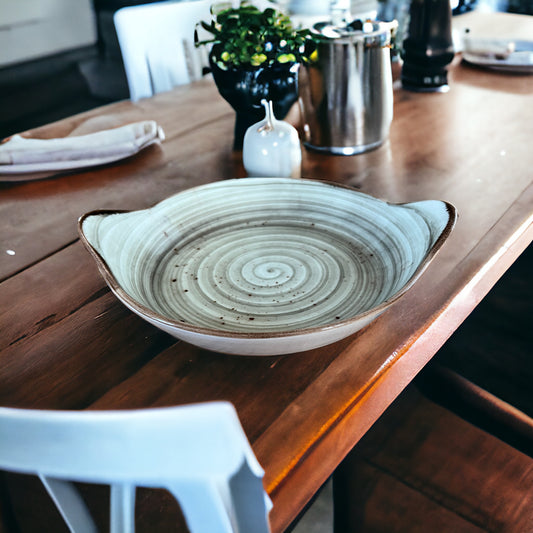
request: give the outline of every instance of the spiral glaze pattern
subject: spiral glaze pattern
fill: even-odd
[[[381,306],[402,290],[423,263],[451,218],[443,202],[422,202],[404,205],[392,205],[349,189],[324,182],[275,178],[252,178],[214,183],[186,191],[168,199],[148,210],[88,217],[82,225],[86,238],[102,258],[117,284],[128,296],[128,305],[141,314],[144,309],[179,328],[198,329],[209,333],[259,335],[298,332],[356,322],[358,317]]]
[[[332,322],[352,315],[360,305],[353,297],[358,280],[375,287],[377,280],[366,274],[361,267],[357,248],[350,248],[325,229],[318,230],[297,225],[277,225],[275,221],[266,225],[229,228],[225,231],[218,231],[203,239],[201,247],[193,243],[165,256],[151,288],[155,303],[159,302],[158,311],[167,316],[175,316],[190,323],[201,323],[206,327],[232,331],[272,331],[311,327],[325,319]]]

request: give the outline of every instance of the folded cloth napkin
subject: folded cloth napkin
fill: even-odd
[[[150,144],[164,140],[164,133],[155,121],[144,121],[84,135],[51,139],[42,139],[26,138],[16,134],[0,145],[0,165],[22,165],[71,161],[101,161],[118,159],[132,155]]]

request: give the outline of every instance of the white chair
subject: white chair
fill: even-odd
[[[111,533],[134,532],[135,486],[167,489],[179,502],[189,528],[194,533],[269,533],[268,513],[272,505],[262,486],[263,471],[256,459],[232,405],[225,402],[211,402],[203,404],[165,408],[125,411],[53,411],[0,408],[0,469],[39,476],[71,531],[76,533],[96,531],[95,525],[83,501],[71,481],[111,485],[110,510]]]
[[[186,84],[201,78],[203,69],[207,64],[207,52],[204,47],[195,48],[194,43],[195,25],[202,20],[209,21],[211,17],[210,12],[211,0],[197,0],[193,1],[168,1],[128,7],[117,10],[114,15],[114,22],[128,82],[131,100],[136,101],[160,92],[167,91],[178,85]]]

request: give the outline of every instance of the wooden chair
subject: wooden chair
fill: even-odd
[[[533,246],[530,245],[406,390],[352,451],[334,475],[335,531],[341,532],[484,531],[514,532],[531,530],[533,522],[533,396],[530,389],[533,376],[532,348],[533,342]]]
[[[334,501],[334,531],[340,533],[509,533],[530,532],[533,521],[533,462],[531,458],[430,400],[411,384],[399,397],[355,447],[335,474],[333,487]]]
[[[210,20],[210,10],[211,0],[198,0],[194,1],[166,1],[122,8],[114,13],[114,22],[121,51],[129,88],[131,101],[135,101],[171,89],[175,86],[188,83],[200,79],[208,62],[205,48],[195,48],[194,43],[195,26],[201,20]]]
[[[418,377],[416,383],[428,398],[533,458],[533,396],[530,391],[533,378],[533,285],[531,277],[533,273],[533,247],[529,246],[517,260]]]
[[[232,405],[225,402],[212,402],[203,404],[165,408],[124,411],[55,411],[0,408],[0,469],[39,476],[70,530],[75,533],[96,531],[96,526],[84,502],[72,482],[110,484],[110,529],[112,533],[134,532],[135,527],[135,487],[164,488],[178,500],[188,526],[193,533],[269,533],[268,514],[271,504],[262,486],[263,471],[256,459]]]

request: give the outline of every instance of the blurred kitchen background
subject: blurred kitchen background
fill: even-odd
[[[0,138],[110,102],[128,98],[128,88],[113,23],[113,13],[122,7],[150,2],[145,0],[0,0]],[[482,5],[500,11],[533,14],[533,2],[529,0],[451,0],[455,15]],[[384,20],[388,20],[403,7],[404,12],[409,0],[356,0],[351,3],[361,13],[375,12]]]

